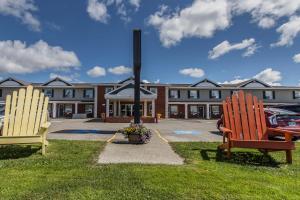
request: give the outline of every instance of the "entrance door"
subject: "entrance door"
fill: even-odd
[[[134,114],[134,104],[121,104],[121,116],[130,117],[132,117]],[[142,117],[143,111],[143,107],[144,106],[140,105],[140,109],[141,115]]]
[[[189,118],[198,118],[202,119],[205,117],[204,113],[205,115],[205,110],[204,106],[200,105],[189,105]]]

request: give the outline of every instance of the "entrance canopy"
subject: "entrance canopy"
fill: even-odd
[[[106,94],[105,95],[105,99],[116,100],[130,100],[128,101],[134,100],[134,84],[132,83],[130,83],[126,85],[116,89]],[[149,101],[157,99],[157,94],[155,94],[148,90],[144,88],[140,87],[140,99],[144,101]]]

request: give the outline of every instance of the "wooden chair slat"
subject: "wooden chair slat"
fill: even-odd
[[[13,135],[15,121],[16,109],[16,104],[18,96],[18,92],[16,91],[14,91],[12,96],[11,109],[9,113],[7,114],[9,115],[5,115],[5,118],[9,118],[9,121],[8,134],[6,135],[11,136]]]
[[[32,101],[33,87],[30,85],[29,85],[26,90],[26,95],[24,105],[22,120],[21,124],[20,135],[22,136],[27,134],[28,123],[29,121],[29,117],[31,106]]]
[[[254,103],[254,108],[256,123],[257,134],[259,141],[262,137],[262,128],[260,114],[258,102],[258,100],[256,96],[255,95],[253,99]]]
[[[34,134],[37,134],[40,128],[41,118],[43,106],[44,98],[44,93],[41,93],[40,96],[38,106],[37,114],[34,128]]]
[[[250,140],[250,134],[248,122],[248,118],[246,109],[246,105],[245,96],[243,91],[239,91],[238,93],[238,97],[240,108],[241,118],[242,126],[242,130],[244,137],[245,140]]]
[[[35,89],[37,90],[34,90],[33,94],[31,107],[29,117],[30,121],[29,119],[27,133],[26,135],[35,135],[34,130],[35,122],[37,118],[36,119],[37,111],[39,96],[40,93],[39,90]]]
[[[11,101],[11,95],[7,95],[6,97],[5,110],[5,114],[3,129],[2,134],[3,136],[7,136],[8,134],[9,118],[10,113]]]
[[[229,114],[230,130],[232,130],[232,138],[235,139],[237,138],[236,134],[236,130],[235,125],[233,114],[232,106],[230,98],[229,97],[226,99],[228,114]]]
[[[250,139],[253,140],[257,140],[256,129],[255,117],[254,113],[253,98],[251,94],[247,94],[246,97],[247,111],[249,123],[249,125]]]
[[[241,139],[241,135],[243,135],[242,131],[241,122],[239,107],[238,100],[236,95],[233,95],[232,98],[232,102],[234,118],[235,125],[236,129],[236,133],[237,139]]]
[[[25,95],[26,91],[23,88],[19,90],[18,99],[17,103],[16,114],[14,128],[13,134],[16,136],[19,136],[20,134],[22,120],[23,114],[24,105]]]
[[[49,102],[49,97],[46,97],[44,101],[43,109],[42,113],[41,122],[40,126],[44,125],[47,121],[48,109],[47,110]]]
[[[262,138],[260,139],[264,139],[265,134],[267,130],[266,123],[266,121],[265,116],[263,103],[260,99],[259,104],[260,115],[262,127]]]
[[[230,124],[229,118],[228,114],[226,101],[224,101],[222,102],[223,106],[223,112],[224,120],[225,124],[224,124],[226,128],[231,129]]]

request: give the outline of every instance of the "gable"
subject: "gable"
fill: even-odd
[[[207,79],[206,79],[204,80],[203,80],[191,86],[192,87],[203,87],[207,88],[216,87],[222,87],[216,83],[213,82]]]
[[[270,87],[270,86],[260,81],[256,80],[251,80],[253,81],[250,81],[247,83],[241,85],[241,87],[248,88],[261,88]]]
[[[71,86],[73,85],[59,78],[55,78],[55,79],[49,81],[43,84],[43,86]]]
[[[9,79],[6,79],[0,82],[0,86],[13,87],[17,87],[24,86],[24,84],[19,81],[16,80],[12,78],[7,78]]]
[[[45,85],[50,86],[68,86],[70,85],[62,81],[53,81]]]

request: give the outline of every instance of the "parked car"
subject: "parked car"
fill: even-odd
[[[295,104],[293,105],[281,105],[275,106],[272,108],[277,108],[286,110],[298,113],[300,113],[300,104]]]
[[[288,130],[299,132],[300,136],[300,113],[293,112],[288,110],[277,108],[271,107],[273,108],[265,108],[264,112],[265,112],[266,121],[267,127],[274,128],[282,128]],[[217,122],[217,127],[220,131],[220,129],[223,125],[223,114],[221,118]],[[299,136],[296,136],[295,136],[294,140],[299,138]]]

